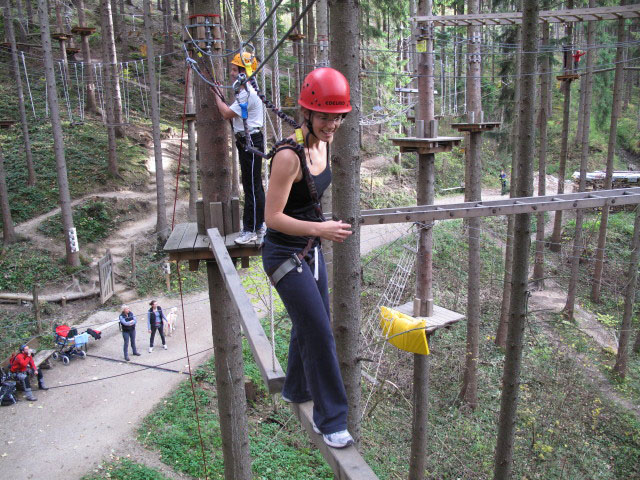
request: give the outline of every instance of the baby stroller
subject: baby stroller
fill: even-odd
[[[77,356],[82,358],[86,358],[86,345],[88,341],[88,334],[86,333],[78,334],[77,329],[64,325],[56,325],[54,328],[54,332],[55,342],[58,348],[57,351],[52,354],[53,359],[60,359],[64,365],[68,365],[73,357]]]

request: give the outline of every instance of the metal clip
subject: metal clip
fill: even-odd
[[[295,253],[291,255],[296,265],[296,269],[298,273],[302,273],[302,263],[300,259],[296,253]]]

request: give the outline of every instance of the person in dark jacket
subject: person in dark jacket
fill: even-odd
[[[149,353],[153,352],[154,340],[156,331],[158,331],[162,341],[163,349],[167,349],[163,328],[163,322],[167,322],[167,319],[164,314],[161,307],[156,304],[158,303],[154,300],[150,302],[150,308],[147,315],[148,332],[151,334],[150,339]]]
[[[135,315],[132,313],[127,305],[122,305],[122,312],[119,317],[124,343],[123,351],[125,360],[130,361],[128,350],[129,342],[131,345],[133,355],[139,356],[140,354],[137,350],[135,341],[136,331],[135,329],[137,321]]]
[[[13,357],[10,362],[10,369],[12,373],[14,373],[17,379],[22,385],[26,395],[26,399],[30,401],[38,401],[33,395],[29,380],[29,376],[36,375],[38,379],[38,385],[40,390],[47,390],[44,384],[43,375],[40,369],[38,369],[34,362],[32,352],[27,345],[22,345],[19,350],[19,353]]]

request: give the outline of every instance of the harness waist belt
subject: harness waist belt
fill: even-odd
[[[245,136],[244,132],[235,132],[235,136],[236,140],[244,140]],[[260,130],[257,130],[250,132],[251,137],[252,136],[258,134],[262,133],[261,132]]]
[[[300,273],[302,270],[302,261],[299,259],[298,254],[292,254],[290,258],[289,258],[278,267],[269,277],[273,285],[276,286],[279,281],[287,274],[292,270],[297,268]]]

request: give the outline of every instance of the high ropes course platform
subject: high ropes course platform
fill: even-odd
[[[567,23],[604,20],[631,19],[640,17],[640,4],[622,6],[589,8],[565,10],[545,11],[539,11],[539,23]],[[424,16],[414,17],[418,24],[430,24],[435,27],[448,26],[483,26],[506,25],[522,24],[522,12],[510,12],[505,13],[470,14],[466,15]]]

